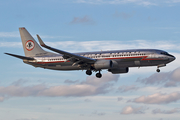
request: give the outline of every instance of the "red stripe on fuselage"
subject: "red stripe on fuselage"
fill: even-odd
[[[136,57],[127,57],[113,58],[105,58],[106,60],[117,59],[125,59],[138,58],[142,58],[141,61],[150,60],[163,60],[159,58],[153,58],[145,59],[149,56],[138,56]]]

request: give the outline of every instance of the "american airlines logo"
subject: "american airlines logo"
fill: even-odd
[[[28,40],[25,45],[27,50],[29,51],[33,50],[33,49],[35,46],[34,42],[32,40]]]

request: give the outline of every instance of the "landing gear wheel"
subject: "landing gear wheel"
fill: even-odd
[[[159,73],[160,71],[160,69],[155,70]]]
[[[99,78],[103,77],[102,76],[102,74],[100,73],[96,73],[96,77]]]
[[[91,70],[87,70],[86,73],[88,75],[92,75],[92,71]]]

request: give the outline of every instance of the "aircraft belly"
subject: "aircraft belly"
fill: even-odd
[[[76,65],[74,66],[73,67],[71,62],[62,62],[64,63],[59,63],[47,64],[44,66],[48,69],[61,70],[80,70],[81,68]]]
[[[162,64],[163,61],[159,60],[148,60],[134,59],[130,59],[124,60],[120,59],[118,60],[114,60],[118,63],[119,67],[136,67],[151,66],[156,66],[160,64]]]
[[[58,65],[54,67],[48,66],[45,68],[47,69],[60,70],[68,70],[66,71],[71,70],[80,70],[82,69],[77,66],[60,66]]]

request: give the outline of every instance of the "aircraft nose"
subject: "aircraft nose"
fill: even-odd
[[[174,61],[176,59],[173,55],[171,58],[169,58],[170,61]]]

